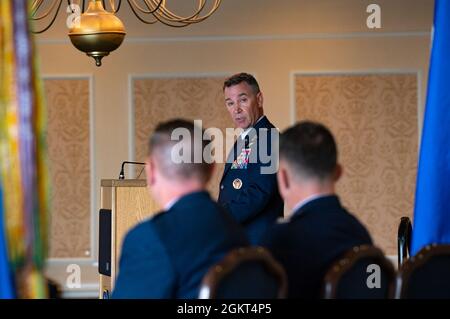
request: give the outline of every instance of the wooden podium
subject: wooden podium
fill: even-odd
[[[99,298],[102,299],[111,295],[118,272],[119,260],[121,254],[122,242],[128,230],[139,222],[153,215],[159,211],[158,205],[153,201],[148,192],[147,187],[146,180],[140,179],[119,180],[105,179],[101,181],[101,209],[110,210],[111,232],[111,261],[110,265],[111,276],[100,274],[100,281]]]

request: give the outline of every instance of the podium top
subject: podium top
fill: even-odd
[[[146,187],[147,183],[145,179],[102,179],[101,182],[101,186],[104,187]]]

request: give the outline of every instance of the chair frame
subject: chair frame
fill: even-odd
[[[395,294],[396,273],[394,267],[390,261],[388,260],[380,249],[374,246],[368,245],[355,246],[349,251],[345,253],[343,257],[334,262],[328,270],[324,278],[323,295],[324,299],[336,299],[336,290],[341,277],[360,260],[367,257],[375,258],[380,266],[386,271],[389,278],[388,299],[394,298]]]
[[[203,278],[200,289],[200,299],[216,299],[216,295],[217,289],[220,284],[221,280],[229,274],[241,264],[250,261],[261,261],[270,273],[274,275],[280,283],[280,287],[277,298],[282,299],[287,297],[287,277],[283,267],[275,260],[269,251],[262,247],[242,247],[233,250],[229,253],[219,262],[212,267],[210,269]]]
[[[411,241],[412,227],[411,223],[410,218],[405,216],[406,217],[401,217],[398,229],[397,243],[398,247],[398,268],[400,268],[403,263],[409,258],[410,253]]]
[[[430,259],[437,256],[450,255],[450,245],[437,244],[435,243],[426,246],[421,249],[417,254],[402,264],[397,275],[396,295],[395,293],[396,299],[402,299],[406,297],[406,293],[411,275],[418,269],[425,265]]]

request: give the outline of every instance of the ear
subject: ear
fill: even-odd
[[[262,108],[263,107],[263,103],[264,99],[262,92],[260,92],[262,91],[258,92],[256,96],[257,98],[258,107]]]
[[[336,182],[339,180],[342,175],[343,171],[343,167],[338,163],[336,166],[333,176],[333,181]]]
[[[280,166],[277,175],[277,179],[280,192],[281,195],[283,195],[283,198],[286,192],[290,187],[290,183],[288,174],[285,168]]]
[[[149,156],[146,161],[145,170],[146,171],[147,183],[148,186],[153,185],[155,182],[155,166],[152,158]]]

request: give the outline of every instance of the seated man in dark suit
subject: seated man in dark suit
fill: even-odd
[[[164,210],[154,217],[136,226],[129,232],[124,240],[118,276],[112,298],[197,298],[202,278],[209,268],[231,250],[248,244],[244,230],[210,198],[205,186],[211,176],[213,164],[202,156],[207,143],[203,140],[194,142],[194,129],[199,130],[202,137],[202,130],[194,126],[193,122],[174,120],[158,125],[149,142],[150,150],[146,165],[147,183],[153,197]],[[180,141],[172,139],[172,132],[178,129],[182,133],[189,132],[188,136],[184,135]],[[180,149],[187,160],[180,161],[178,157]],[[193,160],[195,152],[201,156],[200,160]]]
[[[293,298],[320,298],[323,277],[331,264],[345,252],[355,246],[366,244],[371,244],[371,238],[364,226],[342,206],[338,198],[335,194],[335,184],[341,174],[341,167],[337,162],[337,148],[331,132],[321,124],[310,122],[301,122],[283,132],[280,138],[278,182],[280,192],[291,212],[287,222],[276,225],[266,235],[264,244],[284,267],[287,273],[289,290],[288,297]]]

